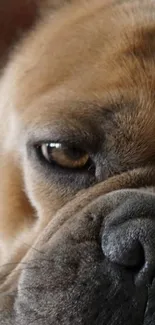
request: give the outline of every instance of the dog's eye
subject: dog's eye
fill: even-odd
[[[60,166],[66,168],[73,168],[73,169],[85,167],[89,159],[89,155],[83,151],[83,150],[72,147],[68,147],[62,144],[58,143],[44,143],[39,146],[41,155],[50,163],[55,163]]]

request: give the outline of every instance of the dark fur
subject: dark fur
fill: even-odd
[[[155,195],[151,192],[155,185],[155,6],[154,0],[121,1],[117,0],[64,1],[45,0],[43,4],[40,0],[23,1],[22,4],[17,0],[10,7],[9,0],[3,0],[0,15],[1,19],[0,40],[1,47],[0,122],[1,131],[0,142],[1,153],[0,211],[0,325],[122,325],[155,325]],[[38,142],[51,140],[73,144],[88,152],[93,162],[88,170],[72,171],[49,165],[40,159],[35,149]]]

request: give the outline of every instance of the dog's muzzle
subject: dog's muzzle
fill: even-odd
[[[117,325],[155,325],[155,194],[135,190],[120,190],[100,197],[67,219],[62,209],[49,224],[30,253],[27,263],[22,271],[14,301],[12,316],[5,316],[6,321],[5,325],[14,323],[18,325],[26,325],[30,324],[37,325]]]

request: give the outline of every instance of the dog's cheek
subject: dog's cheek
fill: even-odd
[[[25,158],[24,163],[23,161],[24,167],[23,165],[24,174],[25,186],[26,192],[30,200],[32,205],[36,211],[36,216],[38,220],[40,226],[46,226],[49,221],[50,221],[57,211],[59,209],[73,197],[75,191],[71,191],[70,188],[67,191],[67,187],[62,186],[57,182],[52,182],[51,179],[40,173],[40,174],[34,169],[29,161]]]

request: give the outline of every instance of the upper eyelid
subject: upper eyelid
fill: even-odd
[[[33,147],[41,145],[41,144],[52,143],[57,144],[55,143],[60,143],[67,146],[72,147],[74,146],[80,149],[82,149],[88,151],[94,151],[98,150],[101,143],[101,140],[96,137],[93,133],[89,135],[90,134],[77,134],[79,133],[72,134],[74,133],[68,134],[60,134],[52,133],[52,131],[50,137],[48,134],[46,137],[44,132],[41,136],[41,134],[34,134],[29,133],[29,136],[26,142],[26,146],[29,147]]]
[[[63,145],[65,147],[72,148],[74,147],[78,149],[84,149],[82,148],[83,146],[80,142],[76,141],[76,142],[69,140],[71,141],[60,141],[62,140],[58,141],[44,140],[43,141],[35,142],[31,141],[27,143],[27,146],[32,148],[33,147],[40,147],[45,144],[46,144],[52,148],[57,148],[57,149],[61,147]]]
[[[44,142],[40,142],[33,145],[34,146],[41,147],[42,145],[46,145],[52,147],[50,148],[54,148],[59,149],[62,145],[62,141],[60,144],[60,142],[46,141]]]
[[[77,139],[84,140],[88,141],[87,140],[89,137],[90,136],[88,132],[80,130],[76,130],[75,128],[74,132],[72,129],[66,129],[62,127],[61,129],[53,128],[51,124],[49,127],[45,128],[41,126],[37,128],[32,128],[32,130],[24,130],[24,134],[28,134],[28,139],[27,137],[26,142],[30,144],[34,143],[38,143],[55,142],[53,143],[68,142],[73,141],[74,143]]]

